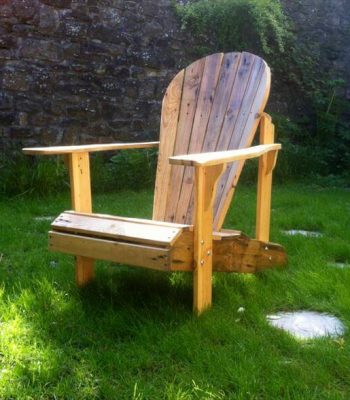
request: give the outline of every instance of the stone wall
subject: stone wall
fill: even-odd
[[[316,66],[319,72],[329,74],[329,78],[340,78],[345,80],[345,87],[342,95],[350,100],[350,5],[349,0],[300,0],[296,1],[286,0],[281,0],[285,11],[294,23],[297,40],[302,43],[307,45],[311,56],[318,61]]]
[[[0,103],[0,148],[37,145],[85,143],[157,138],[160,114],[160,104],[164,90],[175,72],[191,59],[191,39],[180,32],[171,4],[171,0],[147,0],[135,1],[113,0],[1,0],[0,5],[0,66],[1,80]]]
[[[141,0],[135,1],[113,0],[0,0],[0,148],[42,145],[121,141],[158,138],[161,98],[168,83],[177,70],[195,58],[195,45],[189,36],[180,31],[170,0]],[[331,72],[331,76],[345,78],[348,90],[343,94],[350,98],[350,44],[350,8],[347,4],[349,0],[306,0],[298,1],[282,0],[286,11],[294,20],[299,40],[308,43],[316,59],[320,59],[319,70]],[[288,112],[291,101],[287,99],[290,87],[275,87],[270,106],[279,112]]]

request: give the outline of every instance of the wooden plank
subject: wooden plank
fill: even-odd
[[[186,68],[185,72],[183,90],[180,109],[179,120],[177,130],[174,152],[172,155],[187,154],[189,146],[192,129],[202,78],[206,57],[197,61]],[[175,222],[175,214],[183,180],[184,166],[172,166],[170,177],[168,184],[166,207],[164,220],[172,222]]]
[[[174,152],[175,141],[177,132],[178,122],[178,118],[182,94],[184,75],[185,70],[181,70],[172,81],[167,90],[163,100],[160,129],[160,140],[155,187],[153,210],[153,219],[163,221],[165,216],[166,203],[171,170],[171,166],[168,161],[168,159]]]
[[[271,194],[272,188],[272,171],[276,160],[277,152],[270,155],[266,154],[260,157],[259,162],[257,196],[256,223],[256,239],[263,241],[269,241],[270,227]],[[260,143],[264,144],[273,143],[274,141],[274,125],[273,125],[270,117],[266,114],[264,114],[261,119],[260,132]]]
[[[259,85],[254,84],[246,95],[253,99],[250,107],[248,102],[243,106],[247,109],[244,112],[247,116],[242,134],[238,135],[240,139],[232,137],[230,144],[230,148],[234,148],[238,144],[238,148],[242,148],[250,146],[252,142],[262,113],[265,107],[269,95],[271,78],[270,70],[265,62],[261,60],[259,73],[257,78],[254,78]],[[218,187],[218,193],[214,208],[215,211],[214,224],[215,229],[219,230],[222,226],[229,207],[231,203],[234,192],[244,164],[244,160],[230,166],[230,168],[222,177]]]
[[[26,148],[22,149],[23,153],[29,155],[58,155],[74,153],[84,153],[105,151],[118,150],[129,149],[146,148],[157,147],[159,144],[159,142],[155,141],[153,142],[122,143],[100,144],[81,145],[67,146],[54,146],[48,147]]]
[[[71,153],[66,156],[69,168],[71,191],[71,198],[72,206],[75,210],[88,213],[92,211],[91,188],[90,176],[89,153],[85,152],[83,153]],[[76,257],[76,281],[78,285],[87,285],[94,277],[94,263],[92,259],[87,257],[83,254],[80,256]]]
[[[193,232],[183,232],[173,245],[170,250],[170,269],[173,271],[194,271],[194,248],[193,244],[194,236]]]
[[[232,146],[230,148],[230,142],[237,123],[242,117],[242,104],[246,101],[245,99],[250,90],[250,86],[256,84],[255,80],[252,77],[257,65],[260,64],[260,58],[248,53],[242,53],[240,58],[238,67],[235,73],[235,79],[232,87],[230,91],[230,98],[226,109],[222,109],[219,117],[222,121],[218,137],[216,141],[216,151],[222,151],[236,148]],[[224,189],[227,182],[227,178],[228,170],[222,177],[218,185],[218,192],[216,200],[214,204],[214,216],[216,215],[221,206],[220,202],[222,197],[225,193]],[[190,204],[188,215],[185,221],[188,223],[192,222],[191,216],[193,208],[193,200]],[[235,167],[231,165],[227,168],[231,170]],[[247,113],[243,110],[244,115]]]
[[[193,230],[193,226],[184,224],[173,223],[169,222],[152,220],[148,219],[135,218],[123,217],[106,214],[93,213],[94,218],[108,219],[110,220],[119,221],[132,222],[140,224],[144,224],[154,226],[158,226],[172,228],[176,228],[184,230]],[[68,214],[73,214],[83,216],[91,216],[91,213],[83,213],[69,210],[64,212]]]
[[[133,244],[103,239],[92,238],[51,231],[49,233],[49,247],[51,251],[56,251],[79,256],[83,255],[92,259],[99,259],[109,261],[159,270],[169,270],[169,249]]]
[[[287,259],[285,251],[283,247],[277,244],[255,240],[243,235],[237,237],[214,242],[214,249],[213,270],[219,272],[228,272],[253,273],[275,267],[285,266],[287,262]]]
[[[223,53],[218,53],[206,58],[202,81],[200,88],[192,129],[188,151],[188,153],[200,153],[202,149],[207,127],[211,112],[223,59]],[[176,207],[175,221],[180,222],[184,222],[185,220],[192,192],[194,177],[194,172],[192,168],[185,168],[179,198]]]
[[[94,214],[86,215],[80,215],[73,213],[62,213],[51,225],[53,230],[87,235],[95,237],[108,238],[112,238],[115,240],[120,240],[138,243],[146,243],[158,246],[171,246],[182,231],[182,228],[177,228],[158,225],[144,224],[137,223],[129,221],[105,218],[96,218]]]
[[[212,108],[209,119],[201,152],[206,152],[215,151],[216,149],[223,123],[225,113],[228,107],[233,85],[235,81],[241,57],[241,53],[228,53],[224,55],[217,87],[214,97]],[[188,205],[184,222],[190,224],[193,222],[194,199],[194,189],[192,185],[191,197]]]
[[[216,190],[217,181],[224,170],[226,166],[221,164],[221,165],[206,167],[196,167],[195,172],[195,213],[194,236],[194,295],[193,306],[194,310],[197,314],[201,313],[211,305],[212,297],[212,256],[213,250],[212,246],[213,218],[213,206]]]
[[[242,149],[212,152],[208,153],[190,154],[179,156],[175,156],[170,158],[169,160],[171,164],[175,164],[191,166],[212,166],[221,164],[234,162],[234,161],[250,159],[259,157],[269,152],[274,151],[281,149],[281,144],[275,143],[271,144],[267,144],[254,146]]]
[[[202,149],[202,152],[206,152],[215,151],[217,148],[217,144],[219,139],[227,109],[228,108],[230,99],[232,100],[233,93],[237,93],[237,86],[235,86],[233,91],[233,85],[236,79],[239,65],[240,65],[241,53],[229,53],[224,55],[218,84],[213,102],[212,111],[210,115],[205,138]],[[242,83],[242,79],[240,77],[240,83]]]
[[[264,242],[250,238],[244,234],[238,231],[223,232],[221,239],[217,232],[213,238],[213,271],[221,272],[253,273],[271,268],[285,266],[287,262],[287,257],[283,247],[274,243]],[[193,272],[194,268],[194,240],[192,232],[184,232],[175,243],[171,249],[170,262],[170,269],[173,271]]]
[[[71,193],[71,200],[73,209],[77,211],[87,212],[88,213],[92,211],[91,187],[90,176],[90,172],[89,153],[86,152],[82,153],[74,153],[68,154],[68,161],[70,177]]]

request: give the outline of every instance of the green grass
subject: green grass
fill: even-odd
[[[191,314],[192,288],[189,274],[165,274],[98,262],[96,282],[82,291],[75,287],[72,257],[47,252],[47,232],[51,221],[34,219],[43,216],[55,216],[69,207],[68,194],[37,199],[21,197],[0,201],[0,399],[228,399],[350,399],[350,348],[348,331],[343,338],[300,342],[267,324],[265,315],[281,310],[307,309],[336,314],[350,329],[350,270],[333,269],[326,265],[330,261],[350,261],[350,192],[342,189],[321,189],[299,185],[276,186],[274,190],[271,239],[285,246],[289,256],[289,263],[286,269],[266,271],[257,275],[215,274],[214,279],[214,304],[212,309],[198,318]],[[95,196],[95,211],[129,216],[150,217],[152,205],[152,191],[124,192]],[[255,187],[240,187],[225,225],[252,234],[254,229]],[[281,230],[293,228],[319,230],[325,235],[321,238],[290,237],[282,235]],[[246,308],[243,314],[236,313],[240,306]]]

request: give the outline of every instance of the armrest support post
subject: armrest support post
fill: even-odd
[[[261,241],[267,242],[269,241],[270,229],[271,200],[272,182],[272,173],[276,163],[278,151],[272,151],[260,156],[259,161],[258,177],[257,198],[256,221],[256,238]],[[263,114],[260,125],[260,144],[270,144],[274,143],[274,126],[270,116],[266,114]]]
[[[92,212],[91,184],[90,177],[90,173],[89,152],[81,152],[79,153],[69,153],[65,155],[69,170],[71,191],[71,201],[73,210],[88,213]],[[94,260],[86,257],[78,256],[76,258],[76,281],[79,286],[87,285],[94,277]]]
[[[219,179],[226,168],[226,163],[212,166],[195,166],[195,209],[194,232],[194,295],[193,306],[194,310],[197,314],[201,313],[211,305],[212,297],[212,261],[213,209],[216,192],[216,187]]]
[[[92,212],[91,185],[90,174],[89,152],[83,152],[81,153],[71,153],[66,155],[68,163],[71,191],[71,197],[72,209],[79,212],[83,212],[88,213]]]

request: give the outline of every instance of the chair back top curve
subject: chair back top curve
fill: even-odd
[[[271,76],[270,69],[263,59],[248,52],[215,53],[196,61],[178,73],[167,88],[162,104],[159,151],[153,210],[153,220],[193,224],[194,204],[194,168],[170,164],[168,158],[174,155],[230,150],[249,147],[252,142],[269,95]],[[216,199],[214,205],[214,222],[213,229],[220,230],[229,207],[244,162],[239,161],[228,165],[218,184]]]

